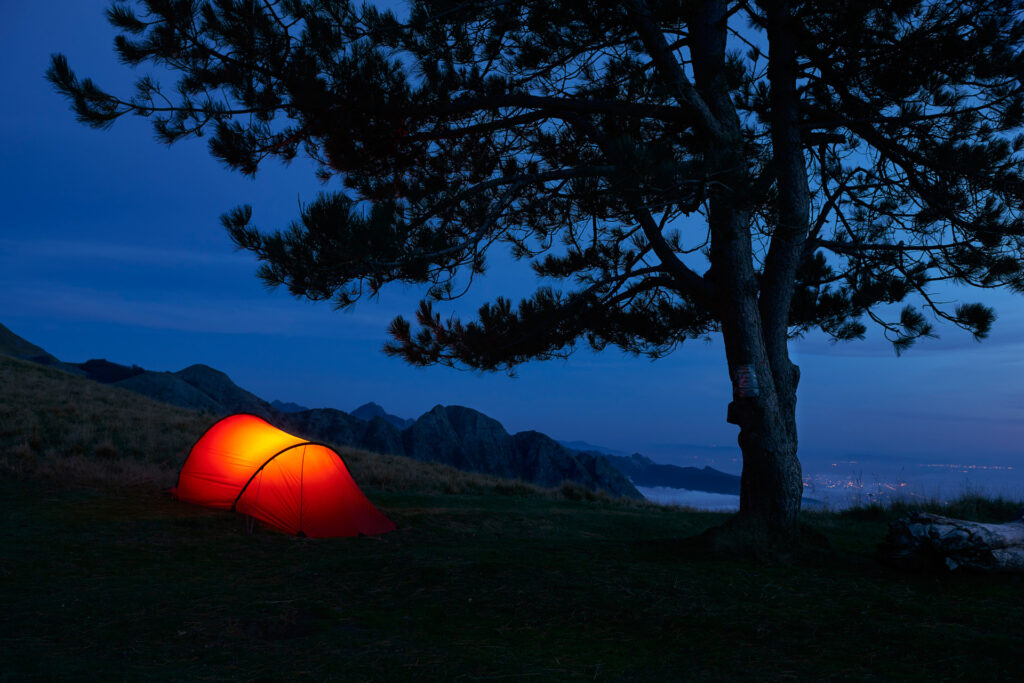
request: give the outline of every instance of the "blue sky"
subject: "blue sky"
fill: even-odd
[[[2,3],[0,76],[8,94],[0,105],[0,182],[0,323],[69,362],[97,357],[171,371],[200,362],[226,371],[236,382],[264,397],[348,410],[373,399],[400,416],[414,417],[438,404],[465,404],[501,420],[510,431],[536,429],[563,440],[581,439],[626,451],[640,451],[669,462],[714,464],[734,472],[735,427],[724,422],[730,387],[720,343],[693,342],[661,361],[632,358],[614,350],[524,366],[515,378],[434,368],[414,369],[381,354],[387,324],[394,315],[414,312],[416,291],[390,290],[344,314],[265,289],[254,276],[255,259],[235,250],[217,221],[220,214],[238,204],[252,204],[258,226],[279,228],[296,215],[298,202],[311,200],[321,188],[305,161],[286,168],[271,163],[253,181],[227,171],[209,156],[202,141],[190,141],[168,148],[155,141],[147,121],[125,118],[107,132],[82,127],[42,77],[51,52],[67,53],[73,68],[113,90],[127,91],[133,74],[116,62],[111,46],[113,33],[101,16],[106,2],[65,0],[45,3]],[[898,359],[875,330],[865,342],[836,346],[816,337],[793,344],[793,356],[804,372],[799,397],[801,454],[808,466],[838,458],[885,456],[941,460],[1024,460],[1024,298],[996,293],[982,299],[994,304],[1000,317],[989,340],[979,345],[954,327],[937,326],[942,339],[925,341]],[[471,310],[495,295],[525,293],[533,282],[520,265],[492,256],[495,268],[460,306]]]

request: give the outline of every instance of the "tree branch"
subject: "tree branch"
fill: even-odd
[[[665,82],[670,87],[677,102],[689,115],[691,122],[704,134],[716,141],[725,141],[727,136],[722,126],[686,75],[674,57],[663,34],[653,20],[650,10],[644,0],[626,0],[625,5],[640,38]]]
[[[543,96],[524,93],[506,93],[484,97],[465,97],[456,99],[446,104],[431,109],[429,113],[441,115],[460,114],[506,108],[538,110],[556,114],[568,112],[587,115],[598,113],[641,117],[674,122],[678,122],[686,114],[685,110],[673,106],[614,100]]]
[[[680,260],[666,241],[650,211],[644,207],[640,199],[632,188],[622,188],[624,200],[665,269],[677,282],[681,290],[692,299],[714,311],[717,306],[712,285]],[[629,174],[631,170],[624,161],[621,154],[610,145],[606,135],[589,120],[582,117],[576,117],[571,121],[600,147],[606,156],[618,169],[621,173]]]

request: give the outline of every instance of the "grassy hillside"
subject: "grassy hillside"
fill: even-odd
[[[56,358],[40,347],[29,342],[14,333],[5,326],[0,323],[0,354],[17,358],[27,358],[46,359],[55,362],[59,362]]]
[[[52,368],[0,356],[0,466],[11,472],[114,484],[149,483],[158,486],[170,486],[191,445],[212,421],[211,416],[155,402],[128,391],[107,386]]]
[[[216,416],[161,403],[132,392],[30,362],[0,356],[0,468],[12,474],[48,478],[54,481],[122,486],[133,485],[157,489],[171,487],[192,445],[215,420]],[[595,498],[601,496],[569,484],[554,493],[529,484],[463,472],[447,466],[344,447],[337,448],[360,485],[372,489],[429,493],[491,492],[548,497]]]
[[[259,527],[250,535],[241,516],[178,503],[160,490],[210,419],[26,364],[0,359],[0,516],[5,522],[0,548],[0,679],[357,680],[1016,680],[1024,676],[1024,578],[903,574],[877,564],[871,556],[892,512],[876,509],[807,516],[808,522],[830,539],[833,549],[805,553],[787,564],[719,560],[678,541],[724,521],[721,515],[606,500],[571,500],[517,484],[482,478],[457,479],[451,470],[353,452],[345,454],[368,494],[398,525],[398,531],[375,538],[320,540],[292,538]],[[1010,518],[1012,506],[975,500],[953,513]]]

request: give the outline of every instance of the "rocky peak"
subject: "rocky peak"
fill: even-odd
[[[137,365],[129,366],[119,364],[103,359],[91,359],[83,363],[76,364],[86,375],[90,379],[106,384],[118,382],[143,374],[145,370]]]
[[[514,467],[517,454],[515,443],[499,422],[477,411],[460,406],[444,406],[438,405],[423,415],[403,432],[403,445],[407,455],[416,459],[441,462],[465,470],[507,477],[519,477]]]
[[[40,347],[22,338],[0,323],[0,355],[7,356],[48,366],[55,367],[70,373],[82,375],[83,371],[71,364],[64,363]]]
[[[266,418],[272,417],[275,413],[272,407],[264,400],[238,386],[223,372],[202,364],[196,364],[174,373],[186,382],[206,394],[230,413],[250,413]]]
[[[297,404],[293,402],[283,402],[279,400],[275,400],[271,402],[271,406],[276,410],[283,413],[290,413],[301,412],[309,409],[308,407]]]
[[[381,406],[374,402],[369,402],[358,407],[350,413],[354,417],[364,420],[369,421],[379,417],[384,419],[400,430],[406,429],[414,423],[414,420],[402,418],[389,413]]]
[[[386,413],[383,407],[376,403],[371,401],[362,405],[349,413],[358,419],[370,420],[376,417],[383,417]]]
[[[607,491],[610,495],[642,498],[640,494],[624,475],[609,464],[602,454],[578,452],[566,448],[547,435],[534,431],[523,431],[513,436],[518,451],[520,471],[529,474],[529,480],[547,487],[557,486],[566,481],[572,481],[590,489]]]

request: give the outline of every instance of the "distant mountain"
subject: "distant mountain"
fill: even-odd
[[[610,464],[630,479],[634,485],[646,487],[664,487],[739,495],[741,477],[722,472],[707,466],[703,468],[677,466],[657,463],[640,454],[634,454],[629,457],[624,457],[608,455],[604,456]]]
[[[276,410],[283,413],[294,413],[309,410],[307,407],[291,402],[282,402],[278,400],[273,400],[270,405]]]
[[[67,364],[0,325],[0,353],[68,370],[93,380],[131,390],[159,401],[220,416],[236,413],[252,413],[307,439],[447,464],[464,470],[522,480],[550,487],[570,481],[590,489],[604,490],[613,495],[642,498],[634,486],[668,486],[718,492],[731,492],[739,478],[712,470],[659,465],[642,456],[622,457],[602,453],[586,442],[569,442],[591,450],[572,449],[539,432],[528,431],[510,435],[497,420],[467,407],[438,405],[414,421],[392,415],[377,403],[365,403],[350,414],[332,408],[308,409],[295,403],[268,402],[235,384],[227,374],[205,365],[194,365],[176,372],[154,372],[97,358],[78,364]]]
[[[128,366],[101,359],[93,359],[82,363],[69,365],[92,380],[130,390],[156,400],[185,408],[213,413],[220,416],[236,413],[251,413],[269,419],[279,414],[268,403],[237,385],[224,373],[204,365],[194,365],[177,372],[159,372],[149,371],[137,366]]]
[[[571,441],[557,440],[561,445],[572,450],[582,452],[595,452],[603,454],[625,456],[629,456],[628,452],[595,445],[588,442],[579,440]]]
[[[377,417],[384,419],[399,429],[403,430],[411,426],[415,421],[411,419],[402,418],[388,413],[379,405],[373,402],[369,402],[358,407],[349,414],[363,420],[369,421]]]
[[[635,486],[650,487],[664,487],[716,493],[740,494],[740,477],[722,472],[709,466],[703,468],[678,466],[658,463],[638,453],[626,457],[623,452],[596,446],[583,441],[562,442],[560,444],[579,452],[604,456],[611,465],[630,479]]]
[[[499,422],[477,411],[459,406],[437,406],[418,418],[412,426],[403,432],[403,441],[407,455],[416,459],[441,462],[465,470],[490,473],[498,476],[516,478],[518,454],[515,443]]]
[[[113,385],[141,394],[155,400],[181,407],[222,415],[232,413],[212,398],[174,373],[144,371],[144,372],[116,382]]]
[[[266,401],[236,385],[225,373],[201,364],[196,364],[174,373],[182,379],[204,393],[231,413],[248,413],[269,419],[276,416],[277,412]]]
[[[414,424],[402,433],[405,454],[416,459],[436,461],[466,470],[509,478],[516,478],[546,486],[556,486],[565,481],[573,481],[588,488],[605,490],[612,495],[643,498],[623,475],[605,463],[600,455],[574,453],[547,436],[536,432],[521,432],[511,437],[498,421],[479,412],[462,406],[438,406],[417,419]]]
[[[359,441],[360,446],[372,452],[397,455],[406,455],[405,451],[402,432],[385,418],[378,416],[366,422]]]
[[[14,333],[0,323],[0,355],[3,355],[44,365],[55,367],[74,374],[83,374],[78,368],[62,362],[54,356],[40,347],[27,341]]]
[[[606,457],[600,454],[573,452],[546,435],[535,431],[526,431],[515,434],[513,438],[520,455],[520,467],[525,471],[533,473],[533,480],[546,486],[555,486],[566,480],[586,483],[593,482],[587,488],[603,488],[614,495],[638,498],[643,498],[632,483],[610,464]]]
[[[29,342],[14,333],[0,323],[0,354],[24,360],[28,360],[45,364],[52,364],[59,363],[59,360],[40,347]]]
[[[287,431],[311,440],[343,445],[361,447],[361,438],[365,428],[365,422],[342,411],[329,408],[311,409],[295,413],[279,414],[269,421]]]
[[[90,361],[79,366],[89,370],[95,379],[137,392],[159,401],[220,415],[244,412],[258,415],[285,430],[310,440],[362,448],[375,452],[412,457],[419,460],[440,462],[468,471],[522,480],[550,487],[569,481],[594,490],[601,489],[618,496],[642,497],[625,477],[598,454],[581,454],[567,449],[545,435],[533,431],[510,436],[499,422],[475,410],[458,406],[437,406],[414,422],[391,415],[375,403],[365,404],[351,414],[330,408],[283,411],[238,386],[224,373],[204,365],[194,365],[177,372],[153,372],[103,361]]]
[[[144,369],[138,366],[127,366],[111,362],[104,359],[91,359],[83,363],[70,364],[82,371],[87,378],[106,384],[112,384],[145,373]]]

